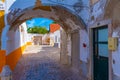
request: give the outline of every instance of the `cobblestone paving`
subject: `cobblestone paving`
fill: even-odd
[[[85,80],[79,76],[79,74],[74,72],[69,66],[65,66],[61,65],[59,61],[60,59],[60,53],[58,48],[54,48],[49,46],[28,46],[26,50],[22,57],[18,63],[13,73],[13,80]]]

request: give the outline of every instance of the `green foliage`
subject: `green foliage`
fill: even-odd
[[[57,22],[52,22],[52,24],[57,24]]]
[[[49,32],[46,28],[47,27],[40,27],[36,26],[34,27],[28,28],[27,31],[29,33],[34,33],[41,34],[45,34]]]

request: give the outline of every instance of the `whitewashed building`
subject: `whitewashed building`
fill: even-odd
[[[3,53],[9,57],[9,58],[0,61],[4,61],[7,60],[6,63],[11,67],[9,68],[13,70],[17,62],[20,58],[19,54],[15,54],[9,52],[14,51],[15,51],[17,47],[21,47],[26,41],[24,41],[24,35],[22,31],[20,35],[19,30],[22,30],[18,29],[21,24],[27,20],[36,17],[43,17],[51,19],[57,22],[63,29],[62,33],[61,34],[61,50],[60,54],[61,58],[61,63],[64,64],[71,65],[75,70],[80,72],[80,75],[84,76],[87,80],[120,80],[120,27],[120,11],[119,7],[120,5],[120,1],[118,0],[41,0],[41,4],[39,0],[7,0],[4,2],[5,6],[4,12],[5,11],[4,17],[5,21],[3,24],[5,24],[4,29],[2,30],[1,41],[2,42],[1,49],[6,51],[6,54],[5,52]],[[22,37],[21,39],[22,43],[17,43],[20,41],[20,37]],[[11,57],[10,54],[13,54]],[[56,41],[57,43],[57,39],[56,37]],[[9,46],[13,45],[13,47]],[[1,66],[5,66],[5,63],[4,65]]]
[[[60,31],[63,29],[59,27],[61,26],[57,24],[51,24],[50,27],[50,45],[56,47],[60,48],[60,38],[61,40],[60,35]]]

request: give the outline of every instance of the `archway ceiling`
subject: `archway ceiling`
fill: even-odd
[[[83,21],[78,15],[73,13],[69,10],[63,7],[59,6],[48,6],[50,7],[46,6],[48,7],[44,6],[39,7],[41,8],[36,8],[36,9],[33,7],[28,8],[23,10],[20,10],[18,9],[9,13],[7,18],[8,22],[8,23],[11,27],[10,26],[10,30],[13,29],[15,29],[21,24],[27,20],[38,17],[42,17],[51,19],[55,21],[60,24],[62,28],[69,32],[82,29],[86,29],[85,25]]]

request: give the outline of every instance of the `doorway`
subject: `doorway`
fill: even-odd
[[[109,69],[109,65],[108,67],[109,64],[108,61],[109,63],[108,59],[109,61],[108,56],[109,56],[108,53],[108,27],[106,26],[102,26],[104,27],[94,28],[93,29],[93,72],[94,78],[93,76],[94,80],[108,80],[109,71],[108,73]]]

